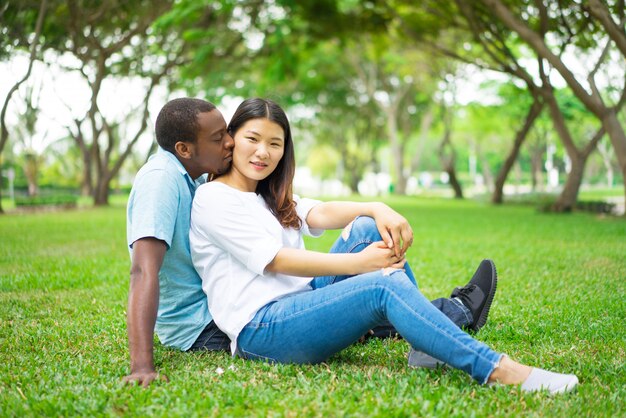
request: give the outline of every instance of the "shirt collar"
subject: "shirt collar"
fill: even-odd
[[[165,150],[159,146],[157,150],[157,154],[164,156],[173,162],[178,171],[183,175],[188,182],[196,188],[200,185],[206,183],[208,176],[207,174],[203,174],[196,179],[192,179],[186,169],[174,154],[170,152]]]

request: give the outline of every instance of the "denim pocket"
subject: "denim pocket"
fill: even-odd
[[[279,363],[279,361],[273,358],[257,354],[244,350],[239,347],[238,347],[236,351],[239,356],[247,360],[260,361],[262,361],[274,364],[275,363]]]

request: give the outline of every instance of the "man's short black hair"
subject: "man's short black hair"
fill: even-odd
[[[160,147],[172,153],[175,153],[174,148],[176,142],[181,141],[195,143],[198,135],[198,131],[199,127],[197,117],[199,113],[209,112],[217,108],[213,104],[204,100],[192,98],[179,98],[170,101],[162,108],[157,117],[155,127],[156,140]]]

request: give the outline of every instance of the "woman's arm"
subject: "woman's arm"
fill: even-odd
[[[374,219],[381,237],[388,247],[393,249],[397,256],[403,256],[413,241],[413,232],[407,220],[401,215],[386,205],[380,202],[363,202],[334,201],[319,203],[309,211],[306,221],[310,228],[319,229],[336,229],[343,228],[357,216],[368,216]]]
[[[266,266],[265,271],[287,274],[297,276],[354,275],[389,267],[396,268],[402,268],[405,262],[404,256],[396,256],[393,250],[388,248],[382,241],[373,243],[358,253],[323,253],[301,249],[287,248],[280,249],[272,261]]]
[[[374,217],[374,210],[376,205],[382,205],[381,203],[375,202],[361,202],[339,201],[332,201],[328,202],[323,202],[313,207],[309,212],[307,216],[306,221],[310,228],[319,229],[338,229],[343,228],[357,216],[367,216]]]

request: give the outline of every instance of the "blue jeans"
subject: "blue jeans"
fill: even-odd
[[[314,290],[293,294],[264,306],[244,328],[238,336],[238,353],[245,358],[285,363],[320,363],[355,342],[370,329],[389,321],[414,349],[422,351],[454,367],[465,371],[480,383],[484,383],[500,361],[501,355],[462,331],[420,293],[413,279],[402,270],[396,270],[388,274],[381,270],[365,274],[337,279],[330,285],[328,278],[323,280],[324,284],[321,288],[317,282]]]
[[[353,253],[360,252],[373,242],[381,241],[382,239],[373,218],[361,216],[355,219],[351,224],[347,226],[331,248],[329,253]],[[470,325],[473,321],[472,315],[468,308],[463,305],[458,299],[444,298],[439,298],[430,302],[460,328]],[[314,278],[311,285],[315,290],[343,280],[351,276],[343,276],[323,276]],[[391,324],[387,323],[377,327],[381,332],[377,335],[395,335],[396,331]],[[403,268],[411,281],[417,285],[415,277],[408,263],[406,263]]]
[[[213,351],[230,351],[230,340],[226,334],[218,328],[213,319],[203,330],[192,346],[187,351],[198,351],[202,350]]]

